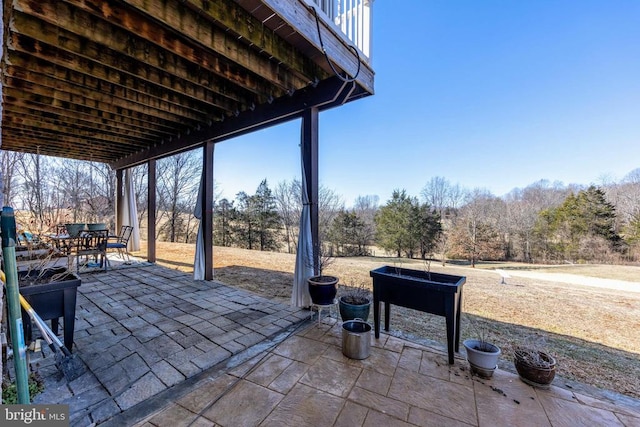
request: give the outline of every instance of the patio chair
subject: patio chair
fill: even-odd
[[[106,271],[108,263],[106,258],[107,244],[109,235],[108,230],[93,230],[82,232],[75,240],[75,248],[74,253],[76,260],[76,267],[77,273],[79,273],[80,263],[80,258],[85,257],[85,265],[89,265],[89,258],[93,256],[94,262],[99,263],[98,265]]]
[[[110,236],[110,239],[115,239],[115,241],[109,242],[107,244],[107,250],[113,249],[117,250],[120,257],[124,260],[126,255],[127,262],[130,262],[130,255],[128,251],[128,242],[132,234],[133,228],[132,226],[122,226],[120,232],[119,236]]]

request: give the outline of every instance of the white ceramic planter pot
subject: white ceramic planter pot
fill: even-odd
[[[467,353],[467,359],[470,365],[472,373],[474,373],[484,378],[490,378],[497,366],[497,362],[501,352],[500,348],[492,344],[475,339],[466,339],[463,343]]]

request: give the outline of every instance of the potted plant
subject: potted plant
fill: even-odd
[[[391,305],[396,305],[446,317],[447,354],[449,364],[454,364],[455,358],[453,354],[459,350],[461,307],[463,287],[467,277],[389,266],[382,266],[369,272],[373,280],[373,306],[375,338],[380,338],[381,303],[384,303],[384,328],[389,332]]]
[[[549,388],[555,376],[557,363],[555,358],[549,352],[545,350],[544,339],[540,337],[537,338],[529,337],[524,345],[517,346],[514,351],[514,364],[520,378],[524,382],[535,387],[542,388]]]
[[[81,284],[81,278],[65,267],[52,267],[46,268],[46,259],[36,264],[31,264],[29,270],[18,272],[18,282],[20,292],[43,320],[52,320],[52,331],[57,334],[59,318],[63,316],[64,338],[64,344],[70,351],[72,348],[75,317],[77,289]],[[23,310],[23,324],[26,330],[26,336],[31,337],[31,323],[27,313]]]
[[[496,345],[490,342],[488,336],[488,330],[481,326],[477,325],[473,319],[470,319],[470,323],[477,334],[477,338],[471,338],[463,341],[463,346],[465,347],[468,361],[471,369],[472,374],[475,374],[482,378],[491,378],[496,368],[499,357],[501,353],[501,349]]]
[[[343,321],[358,319],[362,319],[365,323],[368,319],[372,299],[371,292],[366,287],[364,283],[360,283],[358,286],[341,286],[339,292],[340,295],[338,299],[340,315]]]
[[[337,285],[339,280],[337,277],[323,274],[324,269],[334,262],[334,258],[325,251],[322,245],[318,245],[316,251],[314,251],[318,257],[316,262],[311,261],[313,269],[318,272],[318,274],[307,279],[309,291],[313,304],[318,306],[335,304],[334,303],[337,291]]]

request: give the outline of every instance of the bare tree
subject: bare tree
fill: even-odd
[[[91,162],[88,164],[89,170],[89,180],[88,187],[85,187],[85,198],[88,210],[88,215],[91,221],[98,222],[105,222],[110,229],[114,229],[115,225],[115,172],[107,163]]]
[[[193,209],[197,195],[201,171],[202,160],[200,151],[195,150],[174,155],[158,161],[158,213],[157,218],[159,222],[158,232],[164,234],[170,242],[176,242],[180,234],[184,235],[187,230],[187,222],[186,217],[193,214]]]
[[[340,195],[335,191],[321,185],[319,189],[319,233],[320,241],[324,241],[328,235],[331,226],[334,220],[337,216],[344,208],[344,203]]]
[[[540,180],[523,189],[517,188],[505,196],[506,209],[504,213],[505,222],[501,231],[507,233],[509,242],[509,252],[505,255],[509,258],[513,258],[527,262],[533,262],[532,254],[533,248],[541,243],[536,242],[534,230],[541,211],[560,206],[571,191],[560,182],[552,183],[546,180]]]
[[[283,181],[279,182],[274,191],[274,195],[279,215],[281,219],[284,230],[284,236],[288,253],[294,253],[296,248],[296,244],[298,236],[298,231],[302,205],[301,200],[301,184],[299,180],[295,179],[291,181]]]
[[[134,191],[136,198],[136,203],[138,218],[138,224],[143,224],[143,219],[148,216],[148,175],[148,164],[142,164],[130,170],[133,182]]]
[[[439,234],[438,240],[436,245],[441,255],[442,265],[445,266],[446,254],[450,246],[450,238],[456,226],[459,210],[463,203],[467,195],[468,191],[464,189],[458,184],[451,184],[445,177],[432,177],[428,183],[423,188],[421,192],[422,199],[426,203],[440,215],[443,232]]]
[[[374,242],[376,233],[375,216],[379,209],[379,196],[375,195],[369,195],[365,196],[358,196],[355,201],[353,211],[359,219],[361,219],[364,225],[360,239],[362,245],[370,245]]]
[[[452,232],[452,251],[458,256],[465,256],[470,260],[471,266],[475,267],[476,261],[480,259],[504,259],[504,240],[500,232],[500,212],[504,212],[504,202],[486,190],[480,189],[474,189],[468,196],[468,202],[462,208],[455,227]]]
[[[3,205],[13,206],[15,195],[13,191],[16,187],[18,175],[18,167],[24,154],[15,152],[2,150],[0,153],[0,173],[2,177],[2,201]]]

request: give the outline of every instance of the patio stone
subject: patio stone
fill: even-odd
[[[364,369],[358,379],[356,386],[357,386],[370,391],[376,392],[383,395],[387,395],[392,379],[392,375],[385,375],[375,371],[371,369]]]
[[[265,336],[257,332],[251,332],[251,333],[243,335],[235,339],[236,342],[238,342],[246,347],[248,347],[257,343],[265,339]]]
[[[126,373],[121,366],[117,367],[109,366],[99,371],[94,371],[96,376],[101,384],[107,390],[110,395],[115,395],[124,389],[129,383]]]
[[[290,361],[291,363],[286,367],[282,373],[269,384],[269,388],[284,394],[289,392],[306,372],[309,367],[309,365],[296,361]]]
[[[627,406],[624,401],[620,402],[611,402],[594,398],[580,393],[574,392],[574,395],[577,402],[597,408],[604,409],[619,414],[629,415],[636,418],[640,418],[640,402],[635,401],[635,407]],[[640,426],[640,420],[638,420],[638,426]]]
[[[391,398],[377,392],[370,391],[359,387],[354,387],[349,395],[348,399],[361,405],[390,415],[403,420],[407,420],[410,406],[404,401]]]
[[[123,359],[131,354],[131,350],[130,350],[120,343],[119,343],[109,347],[108,351],[115,361],[119,361]]]
[[[344,406],[337,419],[333,427],[348,427],[359,426],[363,425],[369,409],[365,407],[356,403],[347,401]]]
[[[183,375],[169,363],[163,360],[151,366],[151,370],[168,388],[176,384],[185,379],[185,376]]]
[[[277,355],[270,355],[256,368],[246,377],[246,380],[250,381],[262,386],[267,387],[281,374],[294,362],[290,359]]]
[[[173,319],[167,319],[169,318],[162,320],[157,323],[155,323],[155,326],[160,329],[164,332],[170,332],[175,331],[184,326],[179,322]]]
[[[216,399],[231,385],[238,381],[238,378],[232,376],[227,374],[221,376],[207,381],[203,383],[192,392],[176,401],[177,403],[193,412],[198,413],[210,403]]]
[[[608,426],[612,427],[617,426],[623,427],[624,425],[612,412],[603,409],[595,408],[578,403],[552,397],[548,395],[540,395],[540,401],[551,423],[555,427],[571,427],[579,425]]]
[[[442,355],[427,351],[420,351],[422,356],[420,364],[419,371],[421,374],[439,378],[445,380],[449,380],[450,375],[448,370],[442,369],[442,367],[449,367],[447,358]]]
[[[169,363],[173,366],[183,375],[188,378],[202,371],[200,367],[189,361],[185,362],[174,361]]]
[[[72,381],[68,382],[68,386],[71,390],[74,395],[81,393],[89,389],[101,386],[95,375],[91,371],[87,371],[79,377]]]
[[[139,372],[149,370],[148,366],[140,356],[136,353],[134,353],[122,360],[117,363],[112,367],[117,368],[122,368],[126,373],[129,377],[134,379],[140,376]]]
[[[135,331],[134,335],[138,338],[141,343],[144,343],[156,337],[163,335],[163,331],[153,325],[147,324],[147,325]]]
[[[194,364],[203,370],[215,365],[230,357],[231,353],[222,347],[216,346],[216,347],[205,351],[199,356],[192,359],[192,363]]]
[[[101,387],[95,387],[77,395],[66,399],[59,403],[70,405],[70,415],[72,418],[74,414],[86,413],[86,409],[95,404],[108,398],[109,398],[109,394]]]
[[[118,405],[123,411],[141,402],[159,392],[165,389],[165,387],[159,379],[152,373],[148,373],[143,377],[134,383],[131,387],[127,388],[124,392],[115,398]]]
[[[261,425],[261,427],[281,427],[285,426],[298,427],[332,426],[335,421],[345,401],[338,397],[303,384],[297,384],[282,400],[282,401],[273,411]]]
[[[246,348],[245,346],[235,341],[228,341],[220,344],[221,347],[228,351],[232,354],[234,354],[238,353]]]
[[[161,427],[161,426],[174,427],[190,426],[192,421],[197,418],[197,414],[190,411],[179,405],[171,405],[146,421],[151,425]]]
[[[377,427],[381,426],[390,427],[410,427],[412,426],[408,423],[392,417],[390,415],[373,410],[370,410],[367,415],[363,427]]]
[[[477,410],[480,425],[494,423],[498,420],[508,418],[512,426],[528,426],[533,425],[542,427],[551,425],[533,388],[520,381],[517,375],[497,370],[494,374],[494,378],[483,382],[473,381],[473,386],[475,391]]]
[[[362,370],[361,368],[344,364],[327,358],[321,358],[313,364],[301,378],[300,383],[315,387],[323,391],[342,397],[346,397],[356,382]]]
[[[238,427],[259,425],[261,421],[265,419],[283,398],[283,395],[268,389],[246,381],[240,381],[227,393],[203,414],[207,418],[219,424]]]
[[[470,424],[476,425],[478,421],[474,401],[473,387],[456,384],[450,382],[408,371],[400,368],[394,376],[388,396],[403,402]]]
[[[108,419],[121,411],[120,407],[116,404],[114,400],[109,399],[99,405],[90,411],[90,417],[94,423],[99,423]]]
[[[422,351],[420,350],[407,347],[401,349],[401,355],[398,363],[398,367],[414,372],[420,372],[420,365],[422,361]]]
[[[284,342],[278,345],[275,350],[275,353],[291,359],[312,364],[314,363],[327,348],[327,345],[316,341],[301,337],[293,336]]]
[[[413,424],[426,427],[469,427],[469,424],[450,418],[413,406],[410,409],[408,421]],[[498,423],[506,420],[503,418],[496,418],[497,422],[493,424],[486,424],[489,425],[498,425]],[[511,423],[511,419],[507,418],[509,423]],[[536,424],[530,424],[533,426]]]
[[[149,325],[149,323],[142,318],[137,316],[135,317],[128,318],[126,319],[122,319],[120,322],[122,326],[126,327],[129,331],[133,332],[141,328]]]

